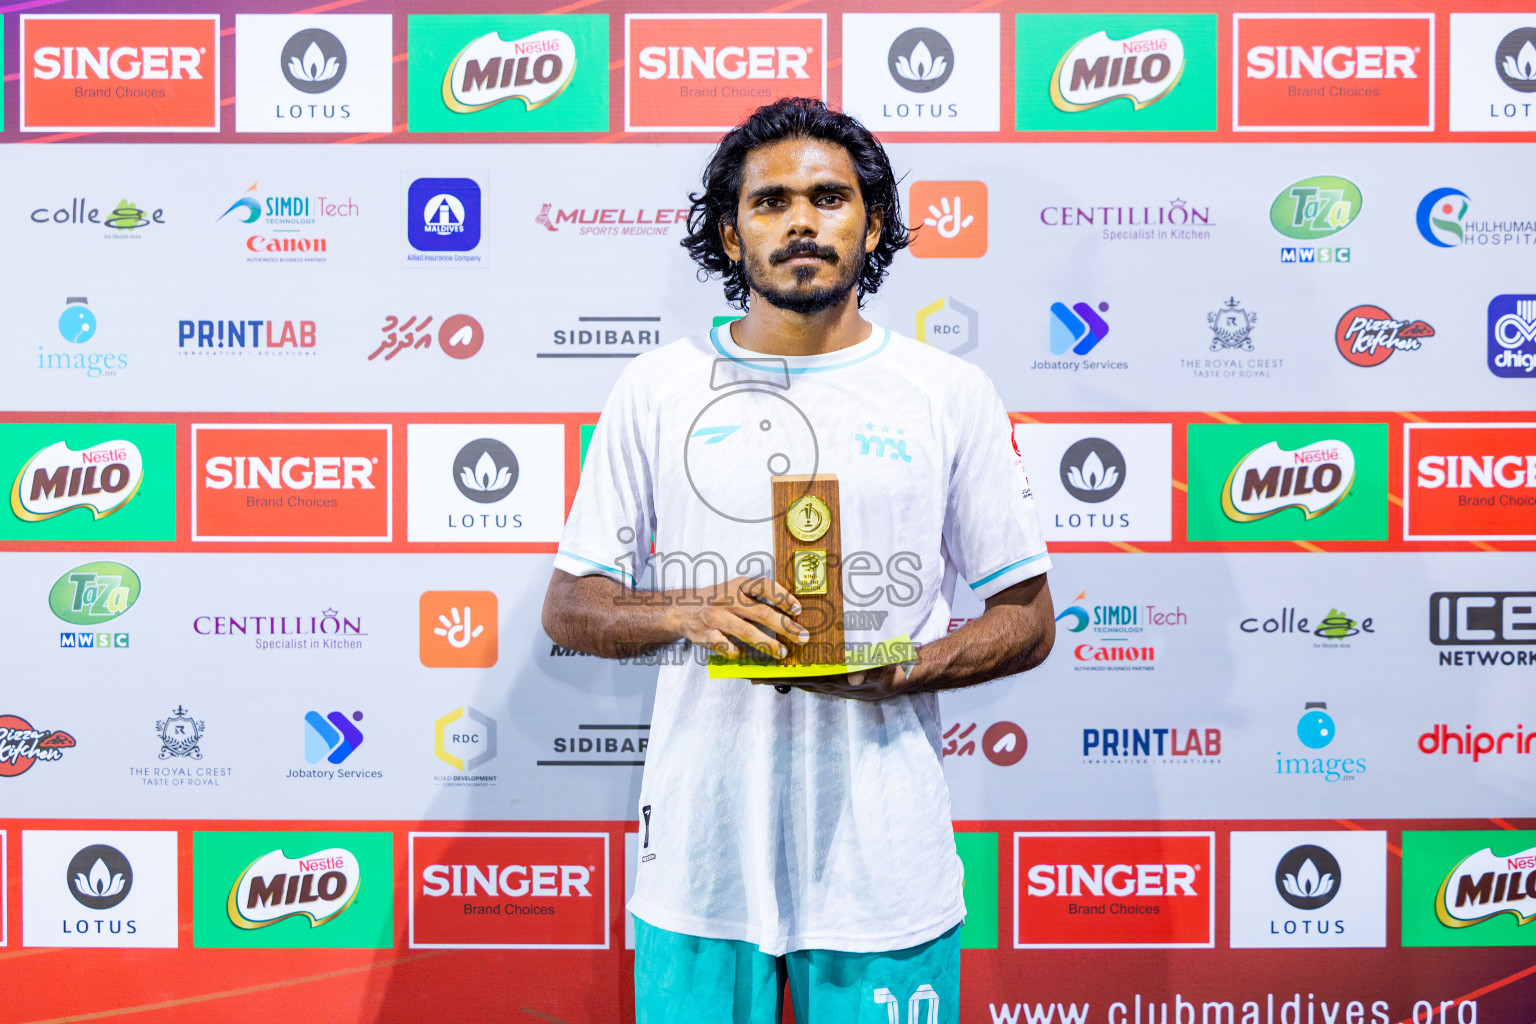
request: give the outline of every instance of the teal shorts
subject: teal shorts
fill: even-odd
[[[747,942],[696,937],[655,927],[635,918],[635,983],[637,1024],[781,1024],[786,979],[797,1024],[959,1024],[960,925],[921,945],[889,952],[857,953],[826,950],[798,950],[775,958]]]

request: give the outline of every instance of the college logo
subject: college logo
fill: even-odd
[[[1434,16],[1430,14],[1351,15],[1347,14],[1235,14],[1234,20],[1234,131],[1426,131],[1434,128]]]
[[[1214,130],[1216,126],[1216,18],[1211,15],[1018,14],[1017,128],[1027,130]]]
[[[1423,347],[1423,339],[1435,336],[1435,329],[1423,320],[1394,319],[1381,307],[1367,304],[1353,307],[1340,318],[1335,331],[1336,346],[1343,357],[1355,366],[1370,367],[1382,364],[1397,351],[1412,352]]]
[[[608,18],[603,15],[410,15],[409,22],[408,110],[411,131],[605,131],[608,127]]]
[[[194,834],[194,945],[201,948],[255,947],[278,948],[389,948],[393,941],[392,834],[371,832],[285,833],[198,832]]]
[[[478,183],[468,178],[422,178],[414,181],[409,188],[407,204],[407,235],[412,248],[424,252],[466,252],[476,248],[481,238],[481,192]]]
[[[1000,68],[1000,15],[993,13],[951,14],[848,14],[842,16],[842,92],[844,109],[873,130],[943,132],[966,131],[996,131],[1000,126],[1000,98],[996,89]]]
[[[1014,948],[1214,948],[1215,870],[1214,832],[1124,832],[1020,833],[1014,834]]]
[[[557,424],[412,424],[408,429],[408,537],[409,541],[474,542],[542,542],[558,540],[564,519],[564,428]]]
[[[1485,591],[1481,592],[1437,592],[1430,596],[1430,641],[1437,646],[1470,647],[1511,646],[1536,644],[1536,593]],[[1524,666],[1536,664],[1536,650],[1456,650],[1439,652],[1439,664],[1443,666]]]
[[[1403,863],[1402,945],[1406,947],[1443,946],[1536,946],[1536,929],[1526,927],[1536,916],[1536,832],[1514,831],[1425,832],[1404,830],[1402,837]]]
[[[341,764],[361,746],[364,740],[363,732],[353,723],[362,721],[363,715],[361,711],[353,712],[350,717],[343,712],[335,711],[323,716],[319,712],[311,710],[304,715],[304,753],[306,764],[316,764],[322,761],[332,764]]]
[[[985,183],[977,181],[917,181],[909,190],[909,211],[912,217],[921,219],[914,227],[910,253],[920,258],[979,258],[987,252],[987,189]]]
[[[30,947],[171,948],[178,946],[177,835],[174,831],[27,831],[22,832],[23,872],[23,944]]]
[[[386,363],[402,352],[415,349],[432,348],[435,339],[437,349],[451,358],[461,360],[470,358],[477,354],[483,346],[485,338],[484,329],[477,319],[467,314],[456,314],[445,318],[434,328],[434,316],[411,315],[404,318],[391,314],[386,316],[381,331],[383,336],[378,345],[367,357],[370,362],[382,355]]]
[[[1322,642],[1312,644],[1315,648],[1347,648],[1352,645],[1340,641],[1362,634],[1374,634],[1374,619],[1370,617],[1354,619],[1332,607],[1319,621],[1299,615],[1295,607],[1282,607],[1278,614],[1262,619],[1255,616],[1242,619],[1239,625],[1240,631],[1247,634],[1257,634],[1313,636],[1321,638]]]
[[[1231,832],[1230,936],[1233,948],[1385,947],[1386,915],[1386,832],[1374,831],[1298,832]]]
[[[420,660],[425,667],[492,668],[498,660],[498,632],[497,599],[493,592],[448,592],[430,591],[422,594],[420,601]]]
[[[351,425],[282,426],[274,425],[192,425],[193,502],[192,523],[193,541],[388,541],[392,535],[390,472],[392,433],[391,426]]]
[[[388,15],[235,15],[235,83],[237,132],[388,132],[392,126],[392,18]]]
[[[140,578],[133,569],[117,562],[94,562],[79,566],[63,574],[51,588],[48,597],[49,609],[60,619],[73,625],[92,625],[109,622],[127,612],[137,601],[141,588]]]
[[[125,198],[118,201],[115,207],[106,210],[88,205],[85,197],[72,197],[67,208],[38,207],[31,212],[30,219],[33,223],[102,226],[114,232],[102,236],[110,239],[141,238],[138,229],[152,225],[164,225],[164,209],[158,208],[151,210],[137,207],[136,203]]]
[[[1057,472],[1035,475],[1031,481],[1047,540],[1093,541],[1166,541],[1172,539],[1171,496],[1167,483],[1172,473],[1172,427],[1166,424],[1057,424],[1015,423],[1014,438],[1019,450],[1027,453],[1032,462],[1056,463]]]
[[[63,730],[35,730],[28,721],[15,715],[0,714],[0,777],[12,777],[26,773],[37,762],[55,762],[63,758],[64,751],[76,747],[76,739]]]
[[[144,476],[143,459],[138,447],[128,441],[119,439],[103,442],[77,451],[62,441],[50,445],[35,454],[23,464],[11,488],[11,509],[17,517],[28,522],[44,521],[78,508],[90,509],[93,519],[101,519],[123,508],[137,493]]]
[[[1462,225],[1470,208],[1470,200],[1466,193],[1454,188],[1438,188],[1427,194],[1421,201],[1416,211],[1416,223],[1420,234],[1428,242],[1438,247],[1454,247],[1467,241]]]
[[[625,18],[627,81],[625,131],[727,131],[754,109],[784,97],[803,96],[826,100],[826,16],[821,14],[697,15],[628,14]]]
[[[1314,240],[1328,237],[1346,228],[1359,216],[1364,201],[1359,188],[1349,180],[1332,176],[1320,176],[1301,180],[1283,189],[1271,204],[1270,220],[1273,227],[1287,237],[1303,240]]]
[[[1536,540],[1536,423],[1437,423],[1406,425],[1404,433],[1405,499],[1404,540]]]
[[[21,131],[196,132],[219,131],[219,15],[167,15],[146,17],[129,15],[23,15],[20,20],[21,70]]]
[[[1536,295],[1521,295],[1499,295],[1490,301],[1488,309],[1488,335],[1487,358],[1489,370],[1498,377],[1536,379]]]
[[[549,949],[609,949],[609,837],[607,833],[514,833],[480,832],[450,833],[409,833],[408,873],[410,918],[408,944],[412,948]]]

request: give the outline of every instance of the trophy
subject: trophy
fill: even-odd
[[[824,666],[829,672],[845,671],[846,652],[844,629],[838,489],[837,476],[829,474],[772,476],[772,508],[786,510],[774,517],[774,579],[792,593],[801,605],[802,613],[794,618],[811,634],[806,644],[786,644],[789,653],[777,663],[786,666]]]

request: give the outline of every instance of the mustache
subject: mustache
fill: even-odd
[[[797,257],[812,256],[825,260],[836,265],[840,256],[834,248],[819,246],[812,241],[795,242],[769,255],[769,265],[776,265]]]

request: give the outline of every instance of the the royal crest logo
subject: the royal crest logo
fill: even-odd
[[[542,30],[515,40],[504,40],[498,32],[491,32],[474,39],[457,54],[445,74],[442,89],[443,103],[456,113],[473,113],[511,99],[521,99],[527,110],[534,110],[554,100],[571,83],[576,67],[576,47],[569,35],[561,30]]]
[[[143,461],[140,451],[133,443],[123,440],[111,440],[76,451],[63,441],[52,444],[33,455],[21,468],[11,488],[11,508],[17,517],[30,522],[50,519],[76,508],[89,508],[97,520],[119,510],[135,496],[143,479]]]
[[[1315,518],[1337,505],[1349,492],[1355,478],[1355,456],[1350,447],[1342,441],[1329,439],[1315,442],[1289,451],[1272,441],[1250,452],[1242,458],[1229,474],[1222,493],[1222,508],[1228,518],[1240,522],[1249,522],[1267,517],[1288,508],[1300,508],[1307,519]]]
[[[358,893],[361,874],[359,861],[351,851],[341,848],[327,848],[302,857],[290,858],[280,849],[266,853],[251,864],[239,875],[229,893],[227,908],[229,922],[243,930],[263,928],[292,917],[305,917],[313,928],[334,919],[350,906]]]
[[[1239,306],[1236,298],[1232,297],[1219,309],[1207,314],[1208,324],[1213,333],[1210,352],[1236,349],[1253,352],[1251,334],[1258,319],[1258,315]]]
[[[200,747],[200,741],[206,730],[205,722],[194,719],[182,706],[178,706],[166,719],[156,721],[155,727],[162,744],[159,756],[161,760],[173,758],[189,758],[200,761],[203,757]]]
[[[1536,846],[1501,857],[1486,847],[1462,860],[1447,874],[1436,895],[1435,912],[1441,924],[1453,928],[1463,928],[1478,924],[1503,914],[1514,916],[1516,925],[1525,925],[1536,919],[1536,905],[1529,901],[1536,900]]]
[[[1113,39],[1103,30],[1077,42],[1061,58],[1051,80],[1051,101],[1058,110],[1076,112],[1090,109],[1120,98],[1128,99],[1137,111],[1163,98],[1177,85],[1184,68],[1184,47],[1179,35],[1166,29],[1153,29],[1119,40]]]

